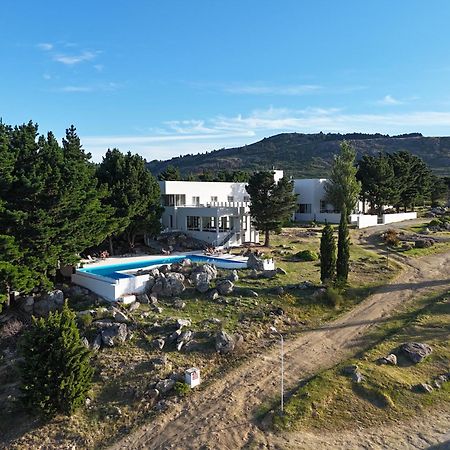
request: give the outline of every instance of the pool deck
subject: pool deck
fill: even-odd
[[[119,264],[123,264],[140,261],[149,261],[153,259],[159,259],[163,257],[180,256],[185,256],[192,255],[209,256],[226,260],[238,262],[247,262],[247,257],[240,256],[227,253],[214,255],[207,255],[200,251],[190,251],[188,252],[174,252],[169,255],[155,255],[145,254],[134,256],[120,256],[94,260],[82,260],[83,268],[91,268]]]

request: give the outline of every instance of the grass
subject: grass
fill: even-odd
[[[263,278],[251,279],[247,271],[239,271],[238,288],[250,289],[258,293],[257,299],[240,292],[227,297],[227,303],[217,303],[189,288],[180,296],[186,304],[185,310],[177,310],[167,301],[161,299],[162,314],[155,314],[146,304],[130,314],[136,322],[132,327],[133,338],[120,346],[103,349],[94,357],[95,377],[90,406],[80,410],[72,418],[58,417],[46,423],[37,423],[35,418],[27,415],[16,402],[8,402],[10,407],[0,410],[0,435],[12,440],[8,448],[30,448],[56,442],[60,447],[74,443],[81,448],[103,445],[116,436],[149,419],[155,413],[144,394],[154,382],[171,372],[182,373],[188,367],[196,366],[201,369],[204,387],[219,374],[256,352],[261,351],[259,337],[276,319],[278,328],[288,334],[299,330],[303,326],[316,326],[333,319],[349,309],[368,295],[378,286],[387,282],[397,271],[399,267],[393,265],[386,270],[384,257],[355,243],[351,247],[351,268],[349,284],[343,294],[343,302],[337,307],[331,307],[314,294],[314,289],[300,289],[296,286],[305,279],[318,284],[320,280],[320,261],[298,261],[292,256],[299,251],[306,250],[317,251],[319,247],[320,231],[312,236],[305,236],[305,228],[288,228],[279,235],[273,235],[271,249],[260,248],[268,256],[273,256],[278,267],[284,268],[288,274],[269,279]],[[160,333],[153,328],[154,323],[177,318],[190,318],[192,322],[191,330],[198,332],[200,349],[189,352],[178,352],[171,348],[162,352],[167,355],[171,366],[162,373],[152,370],[149,360],[162,354],[153,347],[152,342]],[[221,328],[244,335],[244,347],[229,357],[221,357],[215,351],[212,335]],[[89,309],[94,306],[82,298],[71,299],[71,307],[77,310]],[[84,334],[92,339],[95,333],[87,319],[79,322]],[[281,317],[275,316],[270,312],[281,307],[285,314]],[[221,325],[206,322],[211,318],[220,318]],[[281,286],[285,288],[285,293],[280,295],[274,289]],[[7,391],[0,385],[0,400]]]
[[[450,382],[445,383],[442,388],[426,395],[414,392],[413,386],[420,383],[429,383],[436,377],[450,371],[450,294],[438,297],[429,297],[418,302],[410,309],[398,315],[375,331],[372,337],[377,343],[361,355],[320,373],[302,383],[286,404],[284,416],[275,416],[274,425],[278,430],[293,429],[317,429],[331,431],[356,426],[380,426],[388,420],[397,420],[417,414],[417,411],[424,410],[437,403],[446,403],[450,408]],[[402,343],[409,341],[426,342],[433,348],[433,354],[415,366],[400,359],[398,366],[382,365],[377,364],[377,359],[390,353]],[[343,374],[342,367],[355,363],[365,379],[361,384],[353,383],[348,375]]]

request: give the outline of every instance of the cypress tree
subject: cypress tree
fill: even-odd
[[[322,283],[327,283],[333,281],[335,276],[336,264],[336,248],[335,239],[333,233],[333,228],[329,224],[325,224],[327,225],[323,228],[320,245],[321,278]]]
[[[92,382],[93,369],[90,363],[90,351],[84,346],[79,334],[75,319],[75,315],[65,303],[62,312],[51,312],[48,318],[33,319],[32,326],[24,335],[20,344],[20,351],[23,361],[20,365],[22,400],[26,407],[36,410],[45,415],[52,416],[58,413],[70,415],[79,407],[83,405]]]
[[[338,237],[338,247],[336,267],[336,277],[338,284],[345,284],[348,279],[349,266],[350,250],[350,241],[347,220],[347,210],[344,204],[343,207],[339,226]]]

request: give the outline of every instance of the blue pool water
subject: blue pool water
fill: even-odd
[[[79,269],[77,271],[100,276],[115,280],[123,278],[129,278],[134,276],[131,274],[121,273],[122,271],[126,271],[148,267],[158,265],[170,264],[171,263],[180,262],[185,259],[189,259],[194,262],[214,264],[218,267],[233,269],[246,268],[246,263],[208,256],[198,255],[179,255],[175,256],[169,256],[147,260],[132,261],[127,263],[122,263],[110,265],[106,265],[95,267],[88,267]]]

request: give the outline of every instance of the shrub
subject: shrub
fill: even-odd
[[[295,256],[302,261],[314,261],[318,260],[318,255],[316,252],[309,250],[301,250],[303,251],[299,251]]]
[[[383,237],[384,241],[387,245],[394,246],[398,246],[400,242],[397,231],[393,229],[389,229],[384,233]]]
[[[432,227],[440,227],[442,224],[441,220],[437,219],[434,219],[430,221],[429,226]]]
[[[21,379],[22,402],[29,408],[49,416],[59,413],[70,415],[84,403],[92,381],[93,369],[90,364],[90,352],[82,343],[76,323],[76,316],[69,308],[66,302],[61,312],[56,311],[50,313],[48,318],[33,319],[32,325],[24,335],[19,347],[23,361],[19,367]]]
[[[176,382],[174,386],[174,390],[176,394],[183,397],[189,394],[190,392],[190,388],[188,384],[187,383],[178,381],[179,382]]]
[[[321,296],[321,299],[323,303],[333,307],[337,308],[342,304],[343,298],[339,289],[328,286],[324,291]]]

